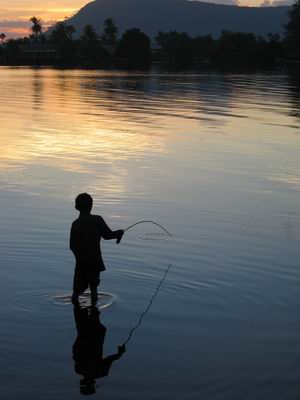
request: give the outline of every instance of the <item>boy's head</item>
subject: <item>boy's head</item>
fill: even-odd
[[[82,193],[78,195],[75,200],[75,208],[80,212],[89,211],[87,212],[91,211],[93,204],[93,200],[91,196],[87,193]]]

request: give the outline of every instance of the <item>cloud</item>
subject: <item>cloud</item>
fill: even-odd
[[[238,0],[214,0],[209,2],[212,2],[210,3],[218,4],[233,5],[239,5],[239,4]]]
[[[294,4],[295,0],[277,0],[273,1],[269,0],[264,0],[260,5],[260,7],[270,7],[285,6],[289,6],[293,4]]]
[[[14,28],[18,27],[19,28],[29,28],[31,24],[30,24],[29,20],[28,22],[24,20],[9,20],[3,19],[5,20],[0,20],[0,29],[5,28],[10,28],[8,27]]]
[[[209,3],[217,4],[232,5],[239,5],[239,0],[189,0],[192,1],[201,1]]]
[[[289,6],[295,3],[295,0],[275,0],[272,4],[272,6]]]
[[[5,20],[0,20],[0,33],[5,33],[6,37],[9,38],[15,38],[19,37],[28,36],[29,35],[29,31],[30,23],[24,20],[9,20],[3,19]]]

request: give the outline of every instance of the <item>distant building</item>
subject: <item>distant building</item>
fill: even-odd
[[[20,45],[20,58],[24,60],[30,61],[47,60],[57,60],[61,58],[61,53],[58,48],[59,47],[54,44],[40,43],[27,43],[29,44],[24,44]]]

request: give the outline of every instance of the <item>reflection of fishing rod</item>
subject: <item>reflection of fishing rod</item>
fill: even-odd
[[[169,235],[167,236],[173,237],[172,234],[171,234],[161,225],[153,221],[147,220],[143,220],[145,221],[140,221],[135,223],[131,225],[125,229],[124,228],[124,232],[125,232],[135,226],[142,223],[151,223],[158,226],[165,232]]]
[[[151,299],[150,300],[149,304],[146,309],[145,309],[141,315],[137,324],[131,329],[127,338],[124,343],[121,347],[126,345],[130,340],[131,339],[134,332],[141,324],[143,319],[146,314],[150,309],[156,296],[157,296],[160,289],[172,265],[173,264],[170,264],[165,271],[163,276],[156,289]]]

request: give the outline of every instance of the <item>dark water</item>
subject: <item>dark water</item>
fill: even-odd
[[[106,399],[299,399],[300,393],[300,269],[300,213],[299,208],[300,168],[300,86],[297,78],[287,74],[158,73],[154,71],[147,73],[17,68],[1,68],[0,141],[0,319],[0,394],[4,400],[80,399],[80,367],[75,362],[100,368],[109,375],[96,380],[96,396]],[[89,340],[78,342],[73,307],[66,298],[71,292],[74,259],[68,250],[69,227],[76,215],[73,205],[76,194],[87,190],[95,199],[94,212],[102,215],[113,229],[124,228],[140,220],[153,220],[163,225],[174,237],[166,239],[158,226],[141,224],[128,231],[119,247],[113,242],[103,242],[102,247],[107,270],[102,275],[101,291],[105,292],[100,317],[95,311],[75,310],[77,327]],[[169,264],[172,264],[150,308],[128,343],[126,353],[112,361],[109,372],[107,357],[116,353],[148,306]],[[89,336],[96,326],[99,336]]]

